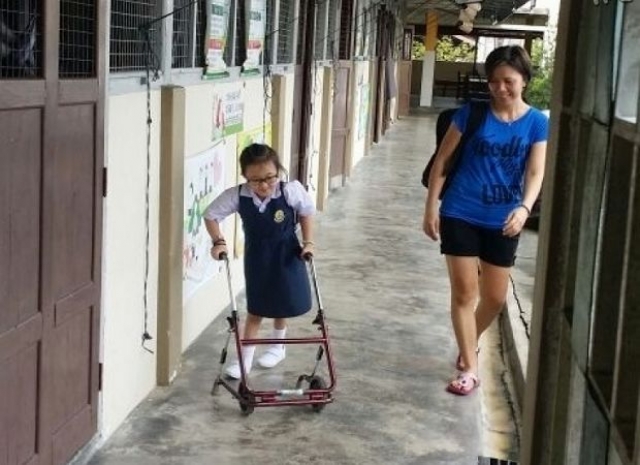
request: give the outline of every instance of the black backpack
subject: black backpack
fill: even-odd
[[[447,176],[440,195],[441,198],[451,182],[460,162],[460,156],[466,144],[480,127],[484,121],[488,108],[487,102],[477,101],[471,101],[471,106],[469,119],[460,141],[454,152],[449,160],[448,166],[446,166],[443,174]],[[437,153],[443,139],[451,123],[453,116],[458,109],[454,108],[442,111],[438,116],[436,127],[436,148],[434,152],[431,156],[422,174],[422,185],[428,189],[428,179]]]

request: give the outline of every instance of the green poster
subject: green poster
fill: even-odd
[[[264,45],[266,21],[266,7],[265,0],[247,0],[248,19],[246,45],[246,51],[247,55],[246,60],[243,65],[243,72],[252,72],[257,71],[260,64],[261,55],[264,51]]]
[[[229,15],[230,0],[208,0],[209,9],[205,47],[206,65],[205,77],[214,77],[222,74],[226,74],[226,64],[223,57],[227,39],[227,27]]]

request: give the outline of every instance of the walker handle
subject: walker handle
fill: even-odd
[[[313,253],[311,252],[307,252],[303,255],[303,259],[308,262],[310,262],[313,258]]]
[[[228,261],[228,254],[225,252],[219,253],[218,260],[223,261]]]

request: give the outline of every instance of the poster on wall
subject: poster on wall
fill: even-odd
[[[224,93],[215,93],[213,99],[212,141],[217,142],[225,136],[234,134],[243,130],[244,124],[244,102],[242,96],[242,90],[238,89]]]
[[[369,118],[370,96],[370,83],[364,83],[361,76],[361,80],[359,84],[359,95],[360,103],[359,107],[358,126],[358,140],[362,140],[366,136],[367,132]]]
[[[261,61],[261,55],[264,49],[264,45],[266,21],[266,5],[265,0],[246,0],[248,14],[247,19],[246,55],[246,59],[243,65],[243,72],[257,72]]]
[[[230,7],[230,0],[209,0],[209,9],[205,49],[206,64],[205,77],[210,78],[226,75],[226,64],[224,60],[224,51],[227,39],[227,29]]]
[[[270,145],[272,140],[272,131],[271,122],[268,122],[264,127],[262,126],[238,134],[237,139],[237,158],[238,160],[243,149],[253,143],[264,143]],[[244,252],[244,234],[242,228],[242,223],[239,215],[236,215],[235,232],[235,241],[234,245],[235,257],[238,258],[242,256]],[[236,165],[237,184],[245,182],[240,169],[239,162]]]
[[[225,180],[224,172],[225,144],[221,143],[185,160],[184,220],[183,265],[183,302],[187,301],[200,287],[220,271],[220,264],[214,261],[210,255],[211,241],[204,224],[203,217],[204,212],[209,203],[224,190]]]

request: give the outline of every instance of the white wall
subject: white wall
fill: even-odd
[[[367,152],[369,122],[373,115],[374,110],[371,96],[370,61],[356,61],[354,65],[352,87],[353,103],[351,116],[352,120],[350,136],[351,151],[350,166],[355,167]]]
[[[108,166],[107,196],[104,203],[104,224],[102,305],[103,325],[102,357],[103,363],[102,433],[107,438],[130,412],[149,392],[156,385],[156,355],[145,351],[141,344],[144,319],[144,296],[146,233],[146,214],[145,201],[147,141],[146,117],[146,94],[142,92],[108,98],[106,166]],[[152,135],[151,156],[149,273],[148,286],[148,325],[150,334],[155,338],[157,309],[158,192],[160,107],[160,93],[156,91],[152,93]],[[155,352],[155,339],[146,345]]]
[[[309,177],[308,182],[310,194],[315,203],[317,202],[319,183],[319,167],[321,148],[322,122],[323,89],[324,81],[324,70],[322,66],[318,66],[315,70],[315,76],[312,89],[312,102],[313,108],[310,123],[310,133],[308,147],[308,159],[309,167],[308,171]]]

